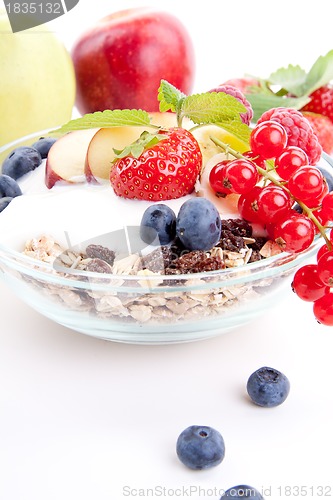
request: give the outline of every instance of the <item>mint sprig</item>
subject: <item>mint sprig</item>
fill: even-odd
[[[76,130],[81,130],[95,128],[105,128],[125,126],[141,126],[155,128],[155,129],[159,128],[151,123],[151,118],[148,112],[143,110],[131,109],[127,109],[121,110],[118,109],[114,110],[108,110],[86,114],[79,118],[71,120],[55,131],[58,133],[65,133]]]
[[[182,101],[186,96],[174,86],[165,80],[161,79],[160,86],[158,90],[158,100],[160,103],[159,108],[161,112],[166,112],[168,111],[177,112],[179,106]]]

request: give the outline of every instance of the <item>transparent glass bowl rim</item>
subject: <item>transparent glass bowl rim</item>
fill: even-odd
[[[279,275],[299,266],[303,262],[315,254],[322,242],[321,237],[316,237],[311,246],[306,250],[298,254],[293,254],[285,252],[250,263],[245,264],[241,266],[206,272],[171,275],[156,274],[140,275],[106,274],[76,270],[68,268],[55,272],[53,265],[27,256],[0,243],[0,261],[12,268],[41,280],[67,287],[85,288],[89,286],[101,290],[110,291],[110,282],[114,282],[113,290],[124,292],[124,288],[115,286],[118,281],[134,283],[138,286],[134,289],[142,294],[145,290],[151,292],[154,288],[160,293],[165,289],[170,291],[170,287],[176,290],[202,289],[208,285],[212,287],[227,285],[229,287],[233,285],[250,282]],[[46,135],[50,133],[50,129],[27,135],[0,147],[0,154],[16,147],[20,144]],[[322,157],[333,167],[333,159],[324,152]],[[185,287],[179,286],[180,282],[187,283]],[[160,286],[161,281],[166,281],[167,285]],[[193,286],[187,282],[194,280]],[[66,273],[66,278],[61,274]],[[148,287],[144,284],[149,282]],[[57,126],[51,130],[56,130]],[[127,292],[130,289],[126,287]],[[170,284],[174,283],[174,287]]]

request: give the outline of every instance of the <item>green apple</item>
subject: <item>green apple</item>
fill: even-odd
[[[45,129],[56,127],[68,121],[72,115],[76,89],[74,68],[71,58],[67,50],[55,35],[42,26],[13,34],[11,30],[6,12],[0,10],[0,57],[1,65],[0,88],[0,147],[7,143],[25,135]]]

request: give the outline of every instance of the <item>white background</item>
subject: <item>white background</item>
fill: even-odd
[[[58,326],[28,308],[0,282],[0,500],[120,500],[124,498],[219,498],[217,492],[240,483],[246,483],[265,490],[265,499],[296,498],[333,498],[332,454],[333,442],[333,375],[332,371],[333,331],[316,323],[312,315],[311,305],[303,303],[287,290],[285,300],[248,327],[202,342],[164,346],[130,346],[92,339]],[[169,0],[162,7],[178,16],[187,27],[195,43],[197,62],[196,90],[203,91],[229,78],[249,73],[265,76],[278,67],[293,63],[308,68],[320,54],[324,54],[333,48],[331,1],[318,0],[310,4],[300,1],[269,2],[262,0],[195,3]],[[221,431],[226,443],[226,456],[221,465],[208,471],[194,472],[186,469],[178,460],[175,453],[176,438],[184,428],[191,424],[210,425]],[[245,388],[248,376],[262,365],[272,366],[284,372],[291,381],[291,393],[284,404],[274,409],[259,408],[249,402]],[[69,48],[82,31],[101,16],[123,8],[142,5],[136,1],[80,0],[79,5],[66,15],[51,23],[51,27]],[[158,5],[147,1],[143,5]]]

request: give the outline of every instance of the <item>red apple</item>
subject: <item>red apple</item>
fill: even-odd
[[[191,38],[182,23],[174,15],[151,8],[142,7],[120,11],[102,19],[93,27],[81,35],[74,45],[71,53],[75,69],[77,84],[76,106],[81,114],[110,109],[143,109],[149,112],[159,111],[157,93],[161,78],[165,79],[186,94],[190,93],[194,84],[195,66],[194,48]]]

